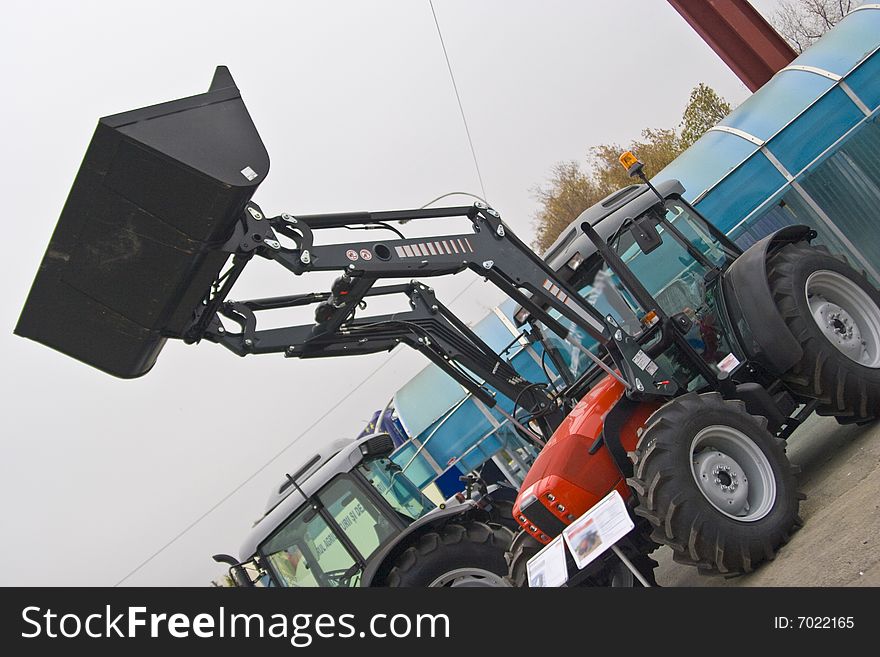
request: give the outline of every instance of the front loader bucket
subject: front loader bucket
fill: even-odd
[[[227,68],[217,67],[209,92],[100,119],[14,331],[118,377],[131,378],[145,374],[153,365],[166,339],[183,335],[197,307],[228,258],[219,248],[229,239],[245,205],[269,170],[269,157]]]

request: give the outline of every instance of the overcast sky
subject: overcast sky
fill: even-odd
[[[381,365],[377,373],[336,410],[125,584],[136,585],[205,585],[224,571],[209,559],[216,552],[234,553],[263,508],[269,489],[326,440],[357,434],[374,409],[427,363],[410,352],[343,359],[300,361],[270,355],[240,359],[216,345],[169,343],[151,374],[134,381],[118,380],[11,333],[98,117],[206,91],[216,64],[229,66],[272,159],[271,172],[254,199],[270,214],[417,207],[446,191],[480,191],[428,0],[300,2],[33,2],[9,4],[0,27],[0,64],[4,89],[0,112],[5,242],[2,283],[2,441],[0,585],[113,585],[248,478]],[[673,127],[679,119],[691,88],[704,81],[732,102],[741,102],[749,92],[664,0],[596,0],[512,1],[434,0],[490,201],[527,242],[532,238],[531,217],[537,207],[529,189],[544,181],[554,162],[583,158],[590,145],[631,140],[645,127]],[[255,262],[235,290],[235,299],[324,288],[326,280],[311,276],[296,279],[272,263]],[[478,320],[500,297],[480,282],[452,305],[467,321]],[[468,272],[434,284],[441,298],[451,299],[473,279]],[[754,2],[762,12],[774,8],[777,0]]]

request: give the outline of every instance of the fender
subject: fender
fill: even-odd
[[[601,437],[601,442],[610,453],[615,463],[625,478],[633,477],[633,465],[627,453],[633,450],[637,441],[633,442],[632,431],[628,424],[632,416],[644,402],[638,402],[623,395],[605,417]],[[597,449],[598,445],[594,444],[590,450],[591,455]]]
[[[803,352],[798,340],[791,333],[776,306],[769,287],[766,263],[773,251],[786,244],[815,238],[816,234],[810,227],[802,225],[792,225],[773,232],[748,248],[723,274],[722,283],[729,317],[740,318],[732,322],[735,333],[747,357],[773,373],[780,374],[787,371],[802,358]]]
[[[625,500],[630,497],[631,491],[625,480],[623,468],[627,460],[626,453],[634,449],[638,439],[637,430],[658,406],[654,404],[632,402],[625,397],[623,385],[611,377],[606,377],[593,387],[576,406],[541,451],[527,474],[513,511],[514,517],[526,532],[545,545],[569,524],[593,506],[613,489],[617,489]]]
[[[468,500],[460,504],[437,509],[415,521],[388,543],[375,552],[369,559],[361,578],[360,587],[381,586],[381,578],[385,573],[389,564],[401,553],[411,545],[411,541],[406,539],[414,538],[450,522],[460,517],[470,519],[479,514],[486,514],[473,501]]]

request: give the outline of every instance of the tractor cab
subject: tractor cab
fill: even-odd
[[[388,456],[393,445],[388,434],[377,434],[362,440],[348,441],[327,459],[318,454],[294,475],[288,475],[271,497],[265,515],[259,519],[240,551],[240,562],[233,577],[237,585],[245,577],[254,585],[280,587],[359,587],[366,567],[373,557],[398,538],[408,527],[436,508]]]
[[[731,332],[723,302],[722,273],[741,253],[740,249],[704,218],[682,198],[683,188],[677,180],[669,180],[656,185],[656,194],[646,184],[629,186],[612,194],[582,213],[548,250],[545,258],[554,270],[588,301],[640,342],[647,353],[668,367],[679,387],[689,390],[701,389],[707,385],[703,372],[695,369],[690,359],[681,358],[660,329],[660,314],[680,333],[713,373],[726,376],[743,360],[729,340]],[[582,376],[593,364],[548,332],[546,339],[568,356],[568,364],[574,376]],[[569,322],[580,344],[596,354],[601,354],[599,342]],[[607,251],[601,252],[585,230],[586,225],[607,244]],[[528,312],[521,308],[516,317],[522,324],[529,319]],[[614,268],[608,259],[618,260],[621,266]],[[556,319],[560,313],[549,311]]]

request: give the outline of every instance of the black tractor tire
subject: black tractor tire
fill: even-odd
[[[520,526],[513,517],[513,512],[514,502],[507,500],[497,500],[493,499],[492,504],[492,509],[490,512],[490,522],[500,525],[509,529],[515,534],[522,528]]]
[[[505,553],[509,548],[514,534],[503,526],[469,520],[447,524],[420,536],[398,556],[385,581],[386,587],[497,586],[503,586],[503,580],[507,573]]]
[[[599,585],[612,587],[635,588],[644,586],[626,565],[615,556],[609,558],[609,562],[601,575]],[[627,555],[633,565],[652,587],[657,586],[654,570],[659,563],[647,555],[641,554],[637,555]]]
[[[529,587],[527,571],[527,562],[545,546],[523,530],[519,531],[513,539],[509,550],[505,555],[508,566],[508,579],[513,587]]]
[[[723,399],[719,393],[689,393],[669,402],[650,416],[641,432],[636,451],[629,453],[634,465],[634,476],[627,480],[638,498],[634,513],[653,524],[652,541],[671,547],[675,561],[696,566],[703,573],[739,574],[749,572],[764,561],[773,559],[777,551],[802,523],[798,515],[799,501],[805,497],[796,490],[795,469],[785,456],[785,443],[768,432],[766,418],[748,414],[742,401]],[[740,505],[729,508],[724,502]]]
[[[803,397],[818,400],[817,413],[836,417],[841,424],[866,423],[880,417],[880,366],[866,366],[845,355],[823,331],[813,316],[807,296],[807,282],[813,272],[833,272],[842,276],[863,292],[874,306],[863,311],[868,315],[875,314],[880,322],[880,293],[873,287],[864,274],[851,267],[844,256],[832,255],[824,246],[811,246],[803,241],[786,245],[771,255],[767,264],[768,280],[775,303],[788,327],[803,349],[803,358],[787,372],[780,374],[781,378],[793,392]],[[862,317],[862,323],[872,323]],[[863,332],[870,327],[859,327]]]

